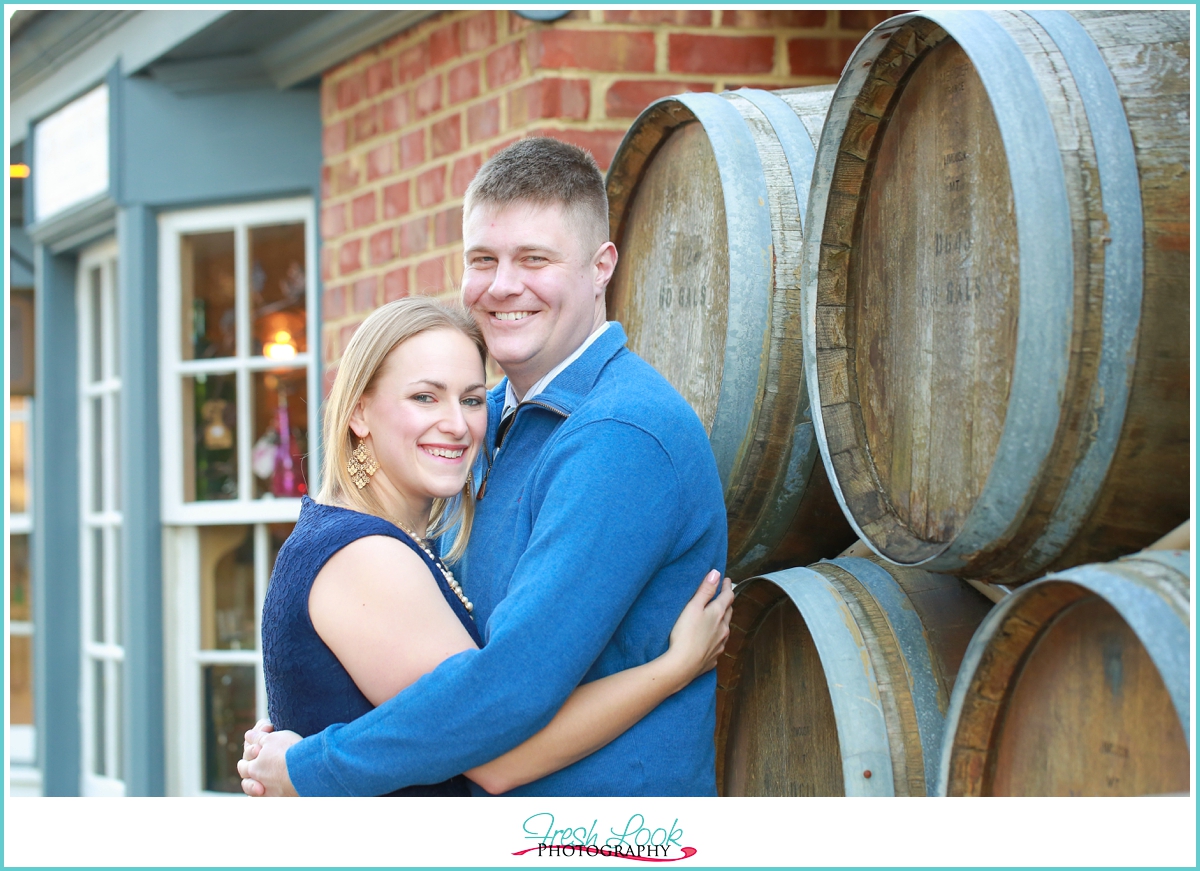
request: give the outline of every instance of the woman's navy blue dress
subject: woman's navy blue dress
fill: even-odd
[[[305,495],[296,527],[279,551],[264,602],[262,622],[262,646],[269,719],[276,729],[293,731],[307,738],[333,724],[348,723],[374,708],[314,628],[308,610],[309,595],[316,576],[331,556],[352,542],[367,536],[382,535],[397,539],[417,553],[427,565],[448,604],[477,645],[483,646],[474,623],[432,559],[395,525],[376,516],[315,502]],[[429,796],[436,795],[469,795],[465,779],[461,775],[439,784],[406,787],[391,795]]]

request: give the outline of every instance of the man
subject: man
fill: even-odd
[[[460,571],[486,646],[453,656],[370,714],[303,740],[287,732],[263,737],[257,758],[238,769],[274,794],[378,795],[408,784],[435,783],[497,757],[543,728],[577,685],[652,659],[666,649],[668,631],[702,575],[725,562],[726,520],[718,474],[702,425],[684,401],[649,365],[624,348],[623,329],[605,320],[605,291],[618,259],[609,237],[604,179],[589,153],[553,139],[532,137],[506,148],[481,168],[465,197],[463,298],[508,379],[489,394],[489,432],[477,478],[479,489],[472,539]],[[570,767],[513,791],[524,795],[714,795],[715,674],[711,672],[674,695],[612,743]]]

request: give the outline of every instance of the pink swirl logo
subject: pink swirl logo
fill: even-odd
[[[511,854],[515,856],[521,856],[536,851],[538,856],[546,855],[554,857],[564,857],[583,856],[594,857],[598,856],[619,858],[647,862],[674,862],[690,858],[696,854],[696,848],[687,846],[681,847],[682,855],[673,857],[641,854],[661,851],[666,853],[666,845],[619,845],[615,847],[591,845],[549,845],[541,844],[536,847],[531,847]]]

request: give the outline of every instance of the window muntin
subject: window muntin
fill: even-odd
[[[120,545],[122,519],[119,488],[120,448],[117,421],[120,413],[121,381],[119,367],[117,247],[111,240],[85,251],[80,257],[77,285],[79,360],[79,397],[81,541],[80,561],[82,658],[81,679],[83,742],[83,793],[90,795],[123,795],[123,702],[122,689],[124,656],[121,599],[122,587]]]
[[[169,522],[273,521],[297,516],[299,497],[313,489],[318,444],[316,408],[308,399],[317,394],[317,364],[309,331],[315,317],[315,298],[310,289],[315,263],[311,200],[290,200],[170,214],[160,218],[161,246],[163,397],[163,517]]]
[[[241,752],[242,733],[267,712],[259,645],[261,606],[275,557],[299,514],[300,495],[316,487],[318,409],[308,398],[318,396],[316,323],[314,206],[311,200],[299,199],[171,213],[160,217],[160,399],[162,438],[162,499],[168,572],[166,598],[170,603],[167,626],[170,790],[184,794],[241,793],[235,766]]]

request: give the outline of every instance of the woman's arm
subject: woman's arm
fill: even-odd
[[[499,794],[553,773],[599,750],[641,720],[660,703],[715,666],[727,640],[733,595],[731,582],[726,579],[721,595],[713,599],[721,575],[715,570],[708,575],[684,609],[671,632],[669,651],[649,662],[579,686],[546,727],[519,746],[492,761],[467,771],[466,776],[490,793]]]
[[[310,593],[308,607],[313,626],[369,701],[376,706],[391,698],[452,655],[476,646],[447,603],[424,561],[404,543],[383,535],[360,538],[336,553],[319,572]]]
[[[392,538],[373,536],[353,542],[330,559],[318,575],[309,597],[309,612],[315,629],[371,703],[377,705],[392,697],[451,655],[475,647],[470,637],[446,603],[424,562],[409,548]],[[727,638],[732,593],[728,580],[720,596],[712,599],[721,576],[711,571],[675,622],[668,651],[653,661],[578,687],[546,728],[501,757],[466,773],[488,792],[504,792],[561,769],[598,750],[632,726],[665,699],[714,666]]]

